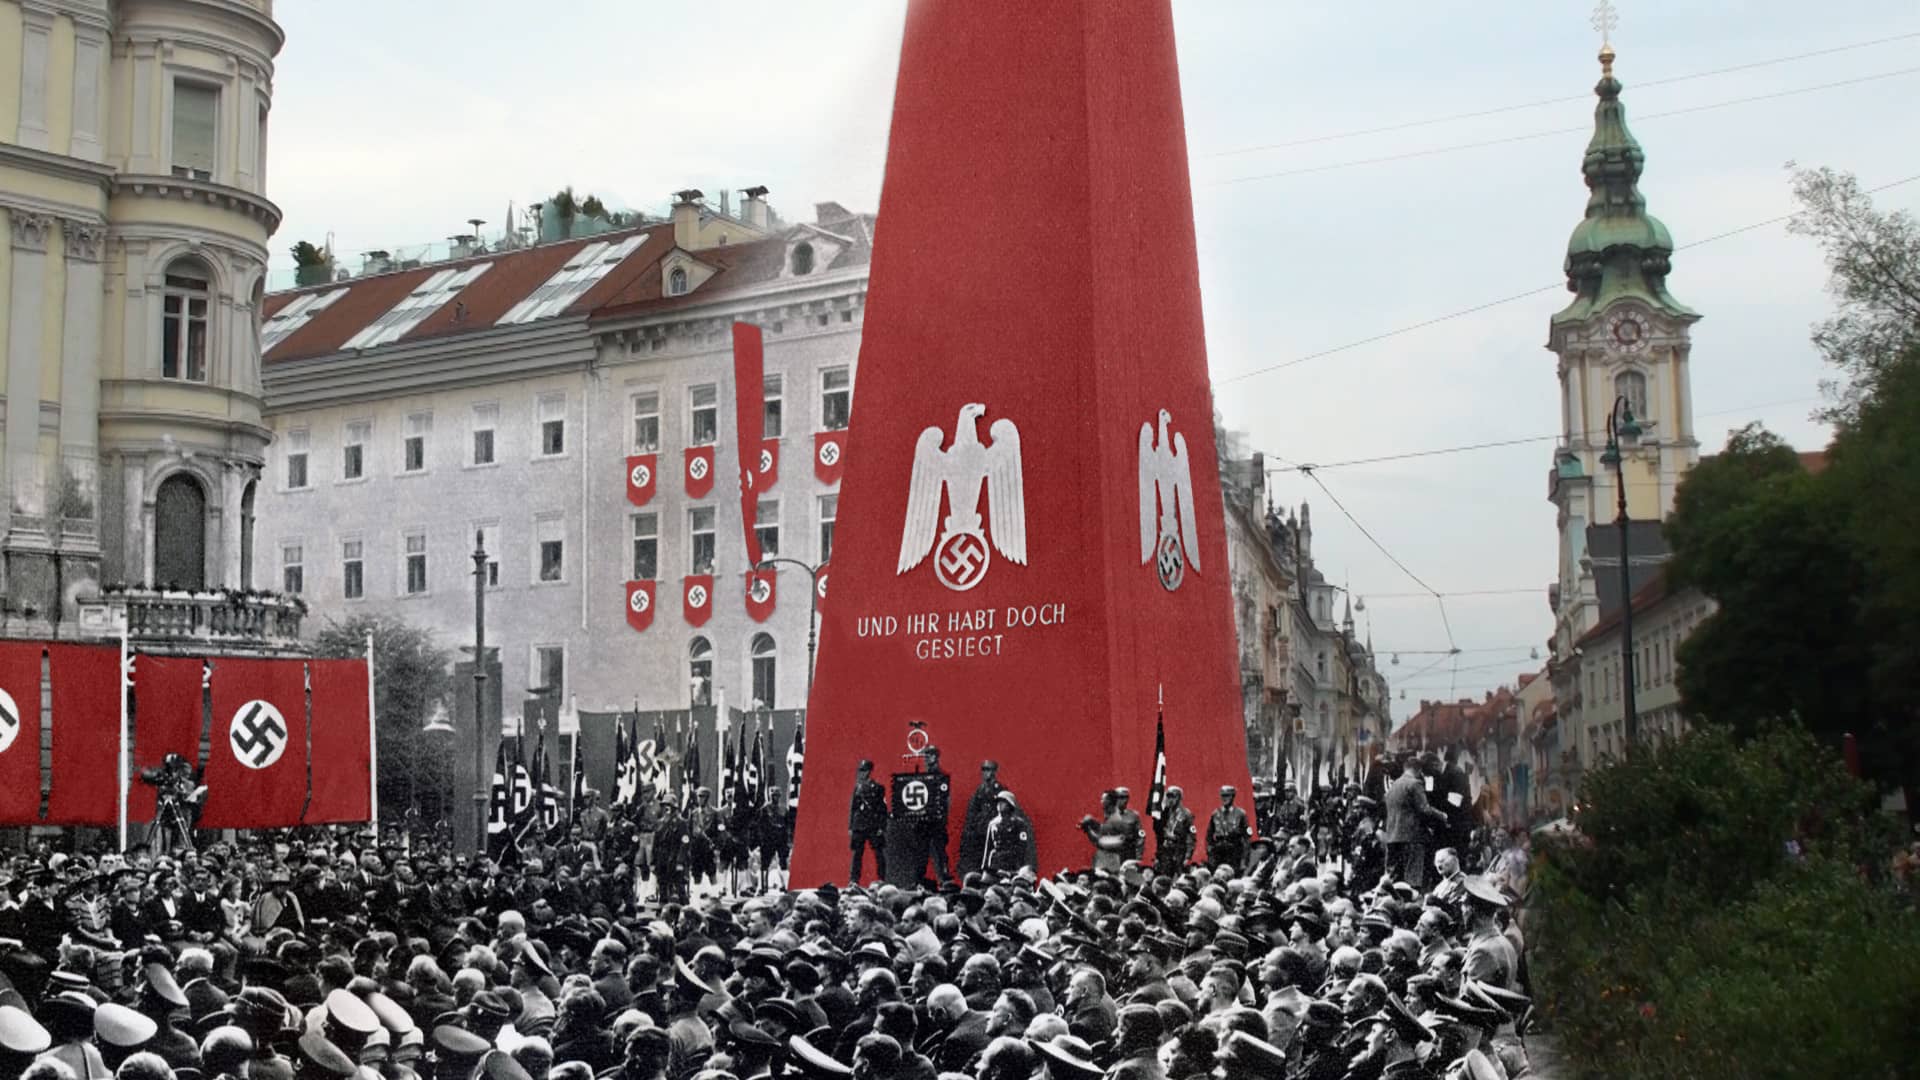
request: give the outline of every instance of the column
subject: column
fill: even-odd
[[[6,384],[6,440],[11,502],[27,516],[28,522],[14,521],[14,527],[38,528],[38,520],[44,513],[44,465],[39,460],[37,443],[40,423],[42,320],[43,296],[46,280],[46,248],[56,220],[51,215],[13,208],[9,214],[12,266],[9,290]]]
[[[98,497],[98,423],[103,297],[103,269],[101,261],[106,235],[106,225],[63,219],[67,282],[63,310],[65,333],[62,341],[59,392],[60,407],[59,466],[78,483],[78,492],[87,509],[83,517],[77,505],[68,507],[72,531],[85,536],[85,546],[97,547]]]

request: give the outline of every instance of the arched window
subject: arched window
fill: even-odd
[[[1646,377],[1641,372],[1628,370],[1616,376],[1614,385],[1617,397],[1624,398],[1636,420],[1644,420],[1648,418]]]
[[[245,486],[241,502],[240,559],[240,588],[251,590],[254,546],[256,489],[257,482],[251,481]]]
[[[685,267],[675,267],[670,272],[669,276],[668,295],[677,296],[686,293],[688,288],[688,276]]]
[[[793,248],[791,256],[791,273],[795,276],[802,276],[810,273],[814,266],[815,253],[810,243],[802,242]]]
[[[205,542],[206,496],[201,484],[190,475],[176,474],[163,481],[156,492],[154,516],[154,586],[195,590],[205,587]]]
[[[705,637],[695,637],[689,645],[689,679],[691,705],[702,706],[711,704],[713,668],[713,647]]]
[[[197,382],[207,382],[211,336],[210,321],[211,274],[205,264],[195,259],[185,258],[173,261],[166,268],[162,293],[163,321],[161,336],[161,373],[163,378]]]
[[[776,679],[776,646],[773,638],[765,633],[758,633],[751,639],[750,650],[751,680],[753,698],[756,708],[772,709],[777,707],[775,701]]]

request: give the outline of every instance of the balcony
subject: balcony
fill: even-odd
[[[224,590],[180,591],[138,586],[108,586],[99,596],[78,602],[83,636],[100,638],[116,636],[124,629],[132,645],[149,650],[223,653],[292,653],[305,651],[299,635],[308,606],[296,596],[256,591]]]

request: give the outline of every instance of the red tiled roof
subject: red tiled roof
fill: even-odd
[[[1630,607],[1635,614],[1642,614],[1667,598],[1669,594],[1668,575],[1663,571],[1655,576],[1631,596]],[[1582,647],[1603,636],[1621,623],[1623,616],[1623,609],[1617,608],[1599,621],[1595,626],[1576,641],[1575,648]]]

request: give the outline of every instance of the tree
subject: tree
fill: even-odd
[[[1920,338],[1920,224],[1908,213],[1877,211],[1855,177],[1826,168],[1801,170],[1792,165],[1794,193],[1802,207],[1788,225],[1791,231],[1817,240],[1830,267],[1829,289],[1839,305],[1835,315],[1815,325],[1811,339],[1841,376],[1822,385],[1833,402],[1824,418],[1841,423],[1855,415],[1891,367],[1912,356]]]
[[[365,655],[369,634],[373,644],[379,798],[385,820],[398,820],[409,808],[419,808],[426,820],[449,820],[450,807],[443,802],[453,783],[452,758],[443,735],[424,736],[421,730],[436,710],[451,706],[451,654],[437,643],[432,633],[393,616],[365,614],[338,621],[329,621],[313,640],[314,655],[325,658],[356,658]]]
[[[548,202],[555,214],[561,240],[570,238],[580,207],[570,184],[554,195]]]
[[[580,204],[579,211],[581,215],[590,219],[604,220],[608,218],[608,213],[602,200],[595,194],[589,194]]]
[[[303,286],[321,284],[330,280],[332,260],[331,253],[306,241],[302,240],[294,244],[290,250],[296,264],[296,285]]]

